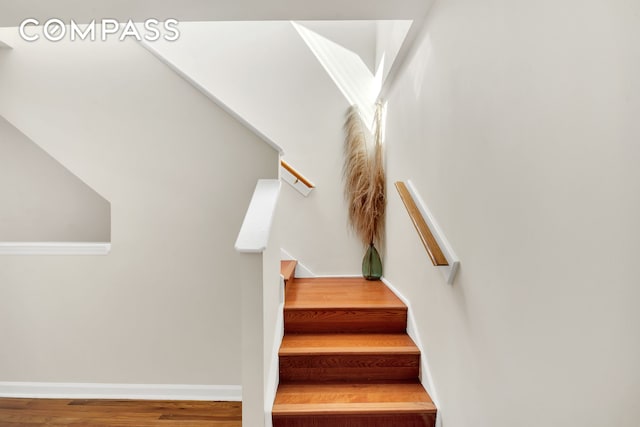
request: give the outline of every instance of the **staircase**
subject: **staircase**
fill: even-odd
[[[291,273],[285,276],[286,281],[284,314],[285,334],[279,353],[280,381],[272,412],[274,427],[386,427],[390,426],[431,427],[435,426],[436,408],[419,381],[420,351],[406,333],[407,307],[381,282],[373,282],[358,278],[330,278],[308,279],[294,278]]]

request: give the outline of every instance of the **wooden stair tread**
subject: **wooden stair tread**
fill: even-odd
[[[348,334],[292,334],[284,336],[279,354],[281,356],[312,355],[375,354],[406,354],[419,355],[420,351],[410,337],[405,334]]]
[[[419,381],[420,351],[406,332],[407,320],[407,307],[384,283],[356,278],[297,278],[287,284],[285,291],[284,318],[285,333],[279,352],[279,385],[272,411],[273,427],[387,427],[400,424],[405,427],[435,427],[437,409]]]
[[[406,309],[406,305],[390,290],[381,281],[368,281],[362,278],[297,278],[287,290],[285,302],[285,310],[310,309],[323,309],[327,308],[340,309],[372,309],[379,308]]]
[[[285,281],[289,281],[294,278],[295,270],[295,269],[297,265],[297,261],[293,260],[282,260],[281,262],[281,266],[280,270],[281,274],[284,278]]]
[[[355,415],[401,414],[412,413],[427,413],[436,412],[434,405],[426,402],[377,402],[375,403],[336,403],[314,404],[290,404],[274,405],[273,414],[277,416],[323,415]]]
[[[302,415],[353,414],[369,414],[436,413],[436,407],[420,383],[365,383],[355,384],[351,383],[339,384],[308,383],[302,384],[290,383],[280,385],[276,397],[273,408],[273,416]]]

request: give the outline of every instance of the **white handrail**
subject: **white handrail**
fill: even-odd
[[[235,248],[238,252],[245,253],[262,253],[266,249],[278,199],[281,185],[280,181],[275,179],[260,179],[257,183],[242,225],[235,244]]]

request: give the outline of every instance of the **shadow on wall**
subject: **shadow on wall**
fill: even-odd
[[[110,242],[111,226],[111,210],[110,203],[83,182],[0,115],[0,196],[3,202],[0,211],[0,242]]]

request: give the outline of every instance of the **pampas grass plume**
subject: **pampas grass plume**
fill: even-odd
[[[381,125],[382,105],[378,102],[376,109],[374,128],[376,133],[372,136],[364,124],[356,106],[350,107],[345,125],[345,159],[343,171],[345,186],[345,196],[348,206],[348,216],[351,227],[365,246],[379,242],[383,234],[386,198],[386,189],[381,136]]]

